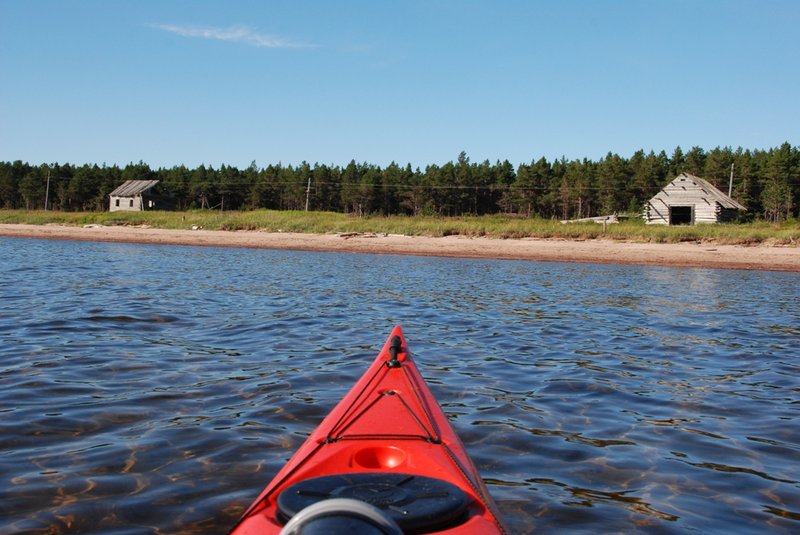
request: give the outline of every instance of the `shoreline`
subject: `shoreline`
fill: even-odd
[[[652,266],[758,270],[800,272],[800,246],[747,246],[689,242],[670,244],[623,242],[603,239],[575,240],[529,238],[514,239],[456,236],[439,237],[355,234],[313,234],[278,232],[250,231],[175,230],[138,227],[88,225],[84,227],[56,225],[0,224],[0,237],[128,243],[255,248],[331,252],[360,253],[563,262],[648,265]]]

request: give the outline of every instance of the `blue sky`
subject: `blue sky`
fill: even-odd
[[[415,167],[454,161],[463,149],[472,161],[510,160],[514,165],[540,158],[599,159],[610,151],[628,158],[638,149],[672,152],[674,148],[726,146],[765,149],[800,140],[800,2],[789,0],[576,0],[524,1],[498,0],[356,1],[0,0],[0,161],[118,164],[143,161],[154,167],[226,165],[318,163],[344,165],[353,160],[385,166],[393,161]]]

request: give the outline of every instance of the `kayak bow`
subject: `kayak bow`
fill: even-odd
[[[370,533],[391,535],[396,533],[487,534],[506,534],[495,505],[464,447],[412,361],[401,328],[397,325],[375,360],[355,385],[329,414],[244,513],[231,534],[238,535],[255,534]]]

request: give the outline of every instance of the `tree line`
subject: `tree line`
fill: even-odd
[[[650,198],[679,173],[686,172],[704,178],[727,194],[732,164],[734,175],[732,197],[748,208],[748,217],[777,221],[800,216],[800,149],[787,143],[768,150],[718,148],[708,151],[696,146],[685,152],[678,146],[672,154],[638,151],[628,159],[610,152],[598,161],[543,158],[514,166],[508,161],[474,163],[463,151],[456,160],[419,169],[392,163],[385,167],[352,161],[345,166],[302,163],[298,165],[272,164],[261,168],[254,162],[245,169],[224,165],[218,168],[202,165],[193,169],[182,166],[153,169],[143,161],[123,166],[55,164],[33,165],[19,161],[0,163],[0,208],[13,209],[49,209],[67,211],[107,211],[110,192],[127,180],[159,180],[160,194],[168,197],[176,209],[248,210],[261,208],[283,210],[316,210],[357,214],[462,216],[506,213],[547,218],[570,219],[625,212],[640,212]]]

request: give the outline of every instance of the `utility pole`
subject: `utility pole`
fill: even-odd
[[[309,209],[309,200],[311,185],[311,175],[309,175],[306,193],[305,211],[307,212]]]
[[[51,176],[49,168],[48,169],[47,182],[46,191],[45,204],[44,208],[46,212],[48,209],[49,197],[50,177]]]
[[[730,198],[732,194],[732,190],[734,171],[734,163],[732,163],[731,166],[728,195]]]

